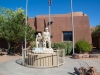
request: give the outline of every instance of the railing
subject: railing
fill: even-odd
[[[22,52],[23,54],[22,55],[23,65],[29,67],[36,67],[40,68],[51,67],[59,67],[59,66],[64,64],[65,62],[65,50],[54,50],[54,52],[52,53],[33,53],[32,50],[25,50],[27,51],[23,50]]]

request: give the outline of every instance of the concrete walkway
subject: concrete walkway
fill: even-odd
[[[0,65],[0,73],[3,75],[74,75],[71,73],[74,73],[74,67],[78,67],[77,68],[84,66],[92,66],[96,67],[97,71],[100,72],[100,59],[96,59],[90,60],[92,59],[88,60],[83,59],[85,60],[73,59],[66,57],[66,61],[65,59],[66,63],[65,64],[57,68],[58,67],[50,68],[41,69],[33,68],[28,68],[20,65],[15,62],[15,61],[19,59],[10,60],[12,61],[5,62],[1,64]]]

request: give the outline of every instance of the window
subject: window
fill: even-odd
[[[70,31],[65,31],[67,32],[63,32],[63,41],[72,41],[72,32]]]

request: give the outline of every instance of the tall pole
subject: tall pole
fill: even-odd
[[[73,20],[74,22],[73,17],[73,11],[72,4],[72,0],[71,1],[71,14],[72,26],[72,30],[73,38],[72,36],[73,40],[73,55],[74,53],[74,25]]]
[[[50,20],[50,4],[49,7],[49,30],[51,36],[51,31]]]
[[[23,66],[25,66],[25,62],[26,54],[26,31],[27,19],[27,12],[28,0],[26,0],[26,13],[25,26],[25,40],[24,38],[25,43],[25,47],[22,51],[22,56]]]
[[[27,12],[28,4],[28,0],[26,0],[26,20],[25,31],[25,58],[26,56],[26,41],[27,43],[26,38],[26,31],[27,19]]]
[[[50,20],[51,22],[50,17],[50,5],[52,4],[52,0],[50,0],[48,1],[49,7],[49,26],[50,38],[51,40],[51,29]]]

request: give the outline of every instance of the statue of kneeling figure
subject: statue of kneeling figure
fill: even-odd
[[[42,43],[42,38],[41,33],[38,33],[38,35],[36,35],[36,48],[42,47],[43,46]]]

